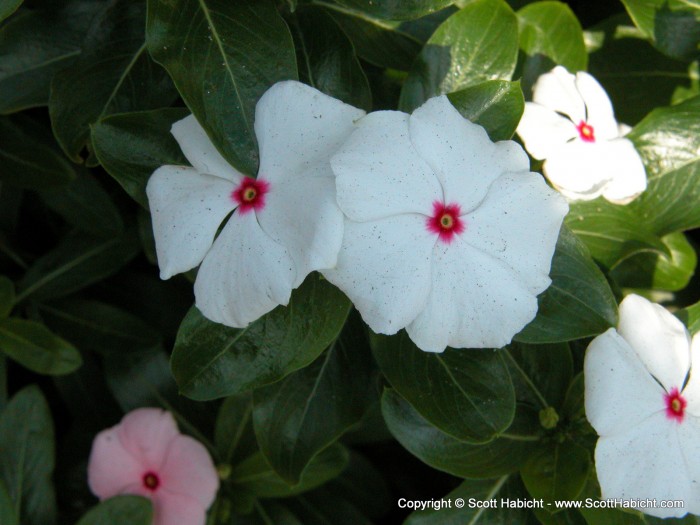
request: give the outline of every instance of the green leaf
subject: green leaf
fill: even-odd
[[[156,169],[163,165],[189,165],[170,131],[173,123],[186,117],[190,113],[184,108],[166,108],[152,111],[130,113],[106,117],[92,126],[92,141],[96,156],[104,168],[122,187],[130,196],[148,210],[148,202],[145,190],[149,178]]]
[[[700,330],[700,302],[696,303],[678,311],[674,314],[686,325],[692,336]]]
[[[490,80],[449,94],[448,97],[450,101],[463,117],[484,127],[492,141],[507,140],[513,136],[524,111],[524,97],[519,82],[513,82],[498,80]]]
[[[298,484],[290,485],[277,475],[271,468],[261,453],[254,454],[234,468],[231,479],[237,490],[243,490],[262,498],[269,498],[288,497],[305,492],[317,487],[339,475],[347,465],[349,458],[347,450],[339,444],[334,444],[315,456],[303,472]]]
[[[14,13],[19,7],[22,4],[23,0],[0,0],[0,22],[4,20]]]
[[[301,495],[286,502],[288,507],[299,519],[299,524],[308,525],[373,525],[373,522],[364,515],[363,510],[359,508],[340,494],[330,492],[323,486],[310,493]],[[276,525],[281,522],[273,521]]]
[[[90,142],[90,125],[110,114],[158,108],[169,104],[177,95],[165,71],[152,62],[147,53],[144,38],[145,5],[141,2],[133,2],[129,0],[116,0],[106,5],[105,9],[94,19],[84,44],[83,51],[75,63],[57,73],[52,80],[49,107],[53,130],[65,153],[76,162],[82,162],[81,152]]]
[[[225,399],[219,410],[216,421],[214,437],[215,444],[220,456],[225,463],[231,464],[256,452],[258,447],[252,424],[252,415],[253,409],[251,393],[246,393],[238,396],[231,396]]]
[[[36,373],[50,375],[64,375],[72,372],[80,366],[82,361],[79,352],[68,342],[55,335],[43,325],[34,321],[13,318],[0,320],[0,350],[9,357]]]
[[[147,35],[148,48],[153,58],[167,69],[185,102],[206,130],[216,147],[230,163],[242,172],[251,175],[256,174],[258,162],[257,143],[253,128],[255,105],[264,92],[278,81],[298,78],[293,41],[287,26],[270,0],[243,0],[232,2],[225,0],[148,0]]]
[[[3,481],[0,479],[0,522],[4,525],[20,525],[14,504]]]
[[[560,500],[574,500],[581,493],[588,477],[592,464],[588,450],[568,439],[560,443],[554,442],[542,447],[538,452],[531,456],[521,469],[521,477],[531,496],[537,499],[544,499],[545,503]]]
[[[519,407],[511,427],[503,434],[487,444],[477,445],[458,440],[446,434],[426,421],[413,407],[393,390],[386,389],[382,397],[382,412],[389,429],[402,446],[425,463],[432,467],[459,477],[478,478],[489,478],[515,472],[536,447],[540,438],[537,414],[530,409]]]
[[[153,512],[151,500],[145,497],[125,495],[113,497],[100,503],[85,514],[76,525],[150,525],[153,520]]]
[[[77,178],[61,188],[42,190],[40,195],[45,204],[70,224],[80,230],[99,237],[113,237],[123,232],[124,226],[120,213],[109,195],[95,178],[86,170],[79,170]]]
[[[519,39],[520,47],[525,54],[522,64],[522,81],[528,91],[540,75],[549,71],[558,63],[572,72],[586,70],[588,61],[588,55],[585,47],[582,28],[576,16],[566,4],[556,1],[543,1],[529,4],[517,12],[519,24]]]
[[[511,374],[518,401],[528,402],[532,406],[542,408],[549,406],[559,409],[563,405],[567,391],[573,375],[573,360],[568,344],[533,345],[514,344],[509,346],[507,350],[511,357],[508,362],[511,367]]]
[[[293,294],[287,307],[280,306],[244,329],[236,329],[208,321],[194,306],[183,321],[177,336],[171,360],[172,371],[182,394],[196,400],[206,400],[241,393],[279,380],[292,372],[309,364],[337,337],[348,315],[350,304],[346,297],[326,281],[313,274]]]
[[[23,115],[11,117],[0,117],[0,181],[23,188],[32,189],[42,189],[64,185],[75,178],[76,174],[71,165],[56,146],[50,133],[27,117]]]
[[[36,106],[44,106],[48,104],[50,83],[55,74],[69,65],[80,55],[82,42],[93,18],[104,4],[94,0],[72,0],[63,2],[43,2],[33,5],[34,9],[18,13],[0,28],[0,54],[3,58],[0,68],[0,114],[5,114]]]
[[[14,283],[7,277],[0,275],[0,319],[7,317],[11,312],[15,303],[15,290]]]
[[[349,104],[370,111],[372,104],[372,96],[367,78],[357,58],[352,44],[332,17],[322,10],[314,9],[304,9],[299,11],[293,21],[292,30],[297,46],[297,59],[299,66],[299,76],[300,80],[331,96]]]
[[[653,111],[638,124],[634,128],[627,136],[634,143],[642,158],[650,179],[681,168],[685,165],[696,160],[700,157],[700,95],[674,106],[658,108]]]
[[[56,521],[56,505],[54,489],[51,478],[54,470],[54,430],[48,405],[40,390],[35,386],[29,386],[17,393],[0,415],[0,480],[4,481],[10,497],[14,503],[15,513],[23,525],[53,525]]]
[[[478,349],[448,349],[443,353],[422,352],[412,342],[404,330],[392,337],[373,334],[370,339],[373,352],[381,370],[394,388],[404,398],[427,420],[444,432],[458,439],[477,443],[491,440],[511,425],[515,411],[515,397],[512,383],[502,356],[502,351]]]
[[[685,288],[694,274],[697,262],[696,252],[684,234],[677,232],[665,236],[661,239],[671,253],[670,257],[663,254],[651,252],[643,252],[635,255],[623,261],[611,271],[611,276],[620,287],[653,289],[671,291],[678,291]]]
[[[510,80],[516,65],[518,46],[517,19],[510,7],[502,0],[476,0],[451,16],[439,26],[417,58],[402,89],[399,105],[400,110],[410,112],[431,97],[459,90],[487,80]]]
[[[376,396],[373,386],[375,376],[372,358],[361,321],[348,322],[340,336],[330,348],[310,365],[289,375],[282,380],[255,391],[253,417],[255,430],[261,451],[276,473],[290,484],[298,483],[301,473],[312,457],[335,441],[352,426],[359,422]],[[352,369],[352,381],[347,381],[347,373]]]
[[[29,297],[35,300],[43,300],[65,296],[101,280],[113,274],[137,255],[139,248],[138,241],[130,230],[120,236],[109,239],[95,239],[79,233],[70,234],[54,249],[37,260],[18,283],[17,303]]]
[[[550,343],[568,341],[598,334],[617,324],[617,304],[610,288],[603,274],[592,260],[586,246],[573,235],[566,227],[562,227],[553,259],[550,274],[552,283],[548,289],[538,297],[538,313],[534,320],[513,338],[517,341],[528,343]]]
[[[444,8],[453,3],[453,0],[403,0],[399,1],[393,0],[336,0],[336,3],[348,8],[366,13],[367,15],[381,19],[392,20],[406,20],[419,18]]]

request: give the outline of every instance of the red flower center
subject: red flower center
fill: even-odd
[[[595,137],[594,128],[588,124],[584,121],[581,121],[577,126],[577,130],[581,139],[585,142],[595,142]]]
[[[143,476],[142,480],[145,488],[151,491],[155,491],[159,487],[160,483],[158,475],[151,471],[147,471]]]
[[[687,402],[681,395],[678,388],[673,388],[670,392],[664,395],[666,406],[666,414],[669,419],[674,419],[680,424],[683,420],[685,407],[686,409]]]
[[[246,213],[252,210],[259,211],[265,206],[265,195],[268,193],[270,185],[267,181],[260,179],[254,179],[250,177],[244,177],[240,184],[231,194],[232,199],[238,206],[239,213]]]
[[[453,239],[455,234],[460,234],[466,229],[466,225],[460,216],[460,206],[457,204],[446,205],[436,200],[433,204],[433,215],[427,218],[426,224],[429,231],[438,234],[440,240],[449,244]]]

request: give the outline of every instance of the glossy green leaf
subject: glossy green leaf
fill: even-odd
[[[253,128],[255,105],[263,93],[277,81],[298,78],[293,41],[289,30],[271,0],[243,0],[232,2],[225,0],[148,0],[147,36],[148,48],[154,59],[167,69],[186,103],[206,130],[213,142],[226,159],[240,171],[250,175],[257,174],[258,157],[257,144]]]
[[[671,253],[670,257],[663,254],[652,252],[643,252],[635,255],[623,261],[611,271],[611,276],[620,287],[631,288],[641,288],[672,291],[682,290],[687,286],[696,269],[697,257],[695,250],[684,234],[677,232],[665,236],[661,239]]]
[[[23,0],[0,0],[0,22],[4,20],[14,13],[19,7],[22,4]]]
[[[393,390],[387,389],[382,396],[382,412],[389,429],[402,446],[425,463],[432,467],[459,477],[478,478],[490,478],[511,473],[517,470],[535,448],[540,438],[536,412],[521,406],[517,411],[513,423],[501,436],[486,444],[476,445],[459,440],[446,434],[430,424],[406,401]]]
[[[47,105],[51,80],[55,74],[68,66],[80,55],[82,44],[92,19],[103,6],[101,2],[93,0],[70,0],[62,2],[42,2],[33,9],[18,13],[0,28],[0,55],[2,59],[0,66],[0,114],[10,113],[31,107]]]
[[[20,525],[18,516],[15,510],[14,504],[3,481],[0,479],[0,522],[4,525]]]
[[[54,334],[43,325],[37,322],[14,318],[0,320],[0,350],[6,355],[34,372],[49,375],[61,375],[73,372],[81,365],[81,355],[73,345]]]
[[[504,0],[476,0],[448,18],[433,34],[417,58],[402,89],[399,108],[409,113],[430,97],[463,89],[487,80],[510,80],[516,65],[518,47],[517,18]]]
[[[363,12],[371,16],[382,19],[391,20],[405,20],[418,18],[439,10],[448,6],[453,3],[453,0],[336,0],[336,3],[348,8]]]
[[[351,105],[370,111],[372,104],[372,96],[367,78],[357,58],[352,44],[332,17],[323,11],[315,9],[305,9],[298,12],[292,24],[292,31],[297,49],[297,61],[299,65],[299,77],[301,81],[331,96]]]
[[[359,422],[376,396],[373,386],[375,376],[372,358],[361,321],[349,321],[342,333],[326,352],[308,366],[289,375],[282,380],[254,391],[253,419],[260,450],[278,475],[291,484],[298,483],[301,473],[312,458],[320,451],[335,441],[353,425]],[[347,381],[347,372],[352,370],[352,381]]]
[[[550,405],[558,410],[563,405],[567,391],[573,375],[573,362],[571,352],[567,344],[544,344],[536,345],[514,344],[507,348],[510,357],[507,361],[511,370],[511,374],[518,401],[527,402],[533,407],[544,408]]]
[[[176,96],[176,92],[165,71],[154,63],[148,55],[144,40],[145,6],[142,2],[133,2],[129,0],[117,0],[107,4],[104,10],[94,18],[84,44],[83,51],[75,63],[57,73],[52,80],[49,107],[53,130],[64,151],[74,162],[82,162],[81,151],[90,143],[90,125],[110,114],[158,108],[170,104]]]
[[[548,289],[538,297],[538,313],[534,320],[515,336],[516,341],[528,343],[551,343],[571,340],[599,334],[617,324],[617,304],[610,288],[603,274],[592,260],[586,246],[573,235],[566,227],[562,227],[553,259],[550,274],[552,283]]]
[[[65,296],[101,280],[115,273],[137,255],[139,248],[138,241],[130,230],[120,236],[109,239],[95,239],[79,233],[69,234],[56,248],[42,256],[32,265],[18,284],[17,303],[29,297],[36,300],[43,300]]]
[[[317,487],[339,475],[347,465],[349,458],[347,450],[339,444],[334,444],[321,452],[313,458],[304,471],[298,484],[292,485],[288,484],[274,472],[262,455],[258,453],[245,460],[234,468],[231,478],[237,490],[243,490],[262,498],[288,497],[305,492]]]
[[[0,117],[0,181],[23,188],[34,189],[42,189],[64,185],[75,178],[76,174],[71,164],[65,158],[54,142],[50,132],[24,115],[12,117]]]
[[[244,392],[279,380],[292,372],[309,364],[337,337],[348,315],[350,304],[346,297],[326,281],[313,274],[293,294],[287,307],[280,306],[244,329],[236,329],[208,321],[194,306],[183,321],[178,334],[171,360],[172,371],[182,394],[197,400],[213,399]]]
[[[54,429],[48,404],[37,386],[29,386],[17,393],[8,404],[0,415],[0,477],[14,503],[15,513],[23,525],[51,525],[56,523],[56,502],[52,479],[55,459],[54,452]]]
[[[186,117],[190,112],[182,108],[167,108],[151,111],[130,113],[106,117],[92,126],[92,142],[97,158],[104,168],[122,187],[130,196],[145,208],[149,208],[145,189],[149,178],[156,169],[163,165],[189,165],[178,144],[170,133],[170,129],[173,123]]]
[[[76,525],[150,525],[153,520],[153,512],[151,500],[147,498],[138,496],[125,495],[111,498],[100,503],[95,507],[86,513]]]
[[[458,439],[477,443],[491,440],[511,425],[515,411],[515,397],[512,383],[500,351],[477,349],[448,349],[443,353],[422,352],[412,342],[404,330],[392,337],[373,334],[371,338],[372,350],[382,372],[397,392],[411,404],[424,418],[444,432]]]
[[[247,393],[226,398],[219,409],[216,421],[214,437],[214,441],[220,456],[225,463],[232,464],[252,454],[258,450],[257,442],[253,428],[252,420],[253,406],[251,393]]]
[[[490,80],[449,94],[448,98],[452,104],[460,113],[465,118],[484,127],[492,141],[507,140],[513,136],[524,111],[524,98],[519,82],[514,82],[498,80]]]
[[[700,330],[700,302],[696,303],[678,311],[674,314],[686,325],[692,336]]]
[[[7,317],[13,309],[15,301],[15,290],[14,283],[7,277],[0,275],[0,319]]]

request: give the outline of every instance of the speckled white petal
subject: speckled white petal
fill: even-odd
[[[666,418],[664,413],[660,412],[614,436],[600,438],[595,451],[595,463],[603,499],[613,498],[634,499],[683,500],[687,504],[681,509],[657,508],[638,509],[648,514],[659,517],[680,517],[698,508],[698,462],[697,458],[700,454],[700,430],[696,422],[685,421],[679,424]]]
[[[284,180],[292,180],[300,176],[333,176],[329,163],[331,157],[348,137],[353,129],[353,122],[365,115],[364,111],[344,103],[300,82],[292,81],[284,81],[274,85],[261,97],[256,106],[255,121],[254,125],[260,153],[259,175],[272,182]]]
[[[607,185],[617,173],[618,163],[613,157],[616,148],[610,148],[607,142],[587,143],[579,140],[575,140],[560,147],[548,157],[543,166],[543,171],[545,175],[556,188],[571,199],[589,200],[600,196]]]
[[[562,113],[567,116],[576,124],[584,120],[586,115],[584,102],[582,96],[578,90],[575,81],[576,77],[561,66],[556,66],[553,70],[548,73],[541,75],[533,86],[533,101],[554,111]]]
[[[647,179],[645,169],[639,154],[630,140],[622,138],[610,141],[610,147],[615,148],[616,154],[615,156],[619,169],[614,175],[610,182],[604,188],[603,195],[607,200],[619,204],[626,204],[632,201],[646,189],[647,185]]]
[[[472,123],[462,117],[445,95],[431,99],[413,112],[409,122],[411,140],[420,155],[432,169],[442,184],[446,204],[459,204],[463,213],[473,210],[484,197],[488,188],[493,181],[504,172],[529,170],[529,159],[523,149],[513,141],[492,142],[483,127]]]
[[[428,165],[418,154],[409,136],[408,114],[394,111],[379,111],[366,116],[358,122],[356,130],[330,162],[336,177],[338,205],[349,218],[356,221],[374,220],[402,213],[417,213],[430,214],[434,200],[442,200],[443,194],[439,181]]]
[[[529,153],[536,159],[544,159],[548,157],[559,148],[571,140],[578,137],[578,132],[573,122],[550,109],[535,103],[527,101],[522,118],[518,126],[517,131]]]
[[[188,160],[200,173],[218,176],[234,182],[240,181],[242,175],[226,161],[216,149],[204,130],[192,114],[187,117],[174,123],[171,128],[171,132],[180,146],[183,153]]]
[[[263,230],[274,240],[285,247],[295,262],[296,272],[295,288],[299,286],[311,271],[335,267],[343,236],[344,219],[336,201],[335,180],[329,177],[300,177],[294,181],[281,181],[271,184],[270,190],[266,197],[265,207],[257,213],[259,223]]]
[[[537,310],[537,301],[535,295],[529,292],[518,275],[500,261],[470,246],[456,236],[449,245],[439,241],[433,250],[432,287],[426,306],[417,318],[405,329],[415,344],[424,351],[441,352],[448,346],[456,348],[499,348],[511,342],[513,336],[535,317]],[[467,230],[462,236],[470,234]]]
[[[552,259],[562,221],[568,210],[568,205],[563,197],[547,186],[542,177],[533,173],[521,172],[501,175],[491,186],[485,199],[475,211],[465,216],[467,231],[461,236],[466,243],[500,260],[514,270],[532,293],[538,294],[548,287],[551,281],[549,274]]]
[[[273,240],[260,228],[254,212],[243,214],[236,212],[229,220],[205,258],[198,273],[194,288],[197,308],[209,319],[232,327],[242,328],[278,306],[287,304],[296,278],[294,262],[287,250]]]
[[[432,249],[436,241],[436,235],[427,231],[425,217],[417,214],[404,214],[385,219],[359,223],[346,220],[345,233],[336,268],[321,272],[329,281],[340,288],[351,300],[371,329],[377,333],[394,334],[413,320],[425,306],[431,284],[431,265]]]
[[[167,279],[173,275],[192,269],[200,263],[211,246],[218,228],[225,217],[236,206],[230,195],[234,188],[232,181],[209,175],[199,174],[195,168],[172,166],[163,166],[155,171],[149,180],[146,190],[152,218],[156,249],[161,279]]]
[[[685,388],[682,393],[687,402],[686,411],[700,418],[700,333],[693,335],[691,343],[691,369],[689,379]]]
[[[594,128],[595,136],[597,140],[610,140],[619,136],[619,131],[617,122],[615,118],[611,102],[606,92],[596,79],[586,72],[581,71],[576,73],[576,86],[585,104],[587,117],[586,122]]]
[[[690,338],[682,322],[661,306],[639,296],[633,294],[626,297],[620,305],[618,332],[629,344],[650,373],[669,391],[673,388],[682,389],[690,364]]]
[[[614,435],[627,430],[657,412],[664,412],[666,408],[665,393],[663,389],[653,378],[630,346],[617,332],[613,327],[591,341],[586,353],[584,363],[585,395],[586,416],[599,435],[604,436]]]

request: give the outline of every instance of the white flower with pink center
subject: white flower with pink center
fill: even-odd
[[[355,132],[330,161],[337,178],[338,204],[346,216],[344,239],[336,267],[322,273],[349,296],[369,326],[377,333],[392,334],[404,328],[417,346],[426,351],[441,352],[447,347],[502,347],[534,317],[537,311],[537,295],[550,285],[549,271],[560,227],[568,208],[564,198],[548,187],[540,175],[529,172],[529,161],[522,148],[513,141],[491,142],[483,128],[464,119],[444,96],[429,100],[411,115],[395,111],[373,112],[359,121]]]
[[[254,126],[260,150],[260,166],[257,178],[246,177],[234,169],[218,152],[194,117],[190,116],[172,125],[172,133],[192,167],[164,166],[155,171],[147,187],[161,278],[165,279],[201,264],[195,284],[196,305],[207,318],[234,327],[244,327],[279,305],[287,305],[292,290],[300,285],[310,272],[335,266],[343,232],[343,218],[335,200],[335,180],[328,160],[351,132],[354,121],[364,115],[363,111],[343,103],[299,82],[289,81],[275,84],[257,103]],[[228,215],[228,219],[217,237],[217,232]]]
[[[533,101],[526,103],[524,114],[517,130],[526,148],[534,158],[544,159],[543,173],[562,194],[573,200],[589,200],[602,196],[613,203],[626,204],[646,190],[646,174],[640,157],[632,142],[624,137],[629,127],[617,123],[610,100],[602,87],[592,76],[585,72],[579,72],[574,75],[558,65],[550,72],[540,76],[533,88]]]
[[[213,502],[219,487],[218,475],[207,450],[202,444],[190,437],[180,434],[171,413],[155,408],[141,408],[128,413],[118,425],[101,432],[95,437],[88,464],[88,483],[92,492],[101,500],[124,494],[140,495],[152,499],[154,511],[154,525],[205,525],[206,512]]]
[[[585,383],[585,405],[587,418],[600,436],[595,451],[596,468],[603,498],[684,500],[684,508],[639,508],[642,512],[659,517],[680,517],[688,512],[700,515],[700,375],[695,374],[693,367],[700,359],[700,335],[691,338],[682,323],[664,308],[636,295],[629,295],[621,302],[619,324],[593,340],[587,350],[584,363]]]

